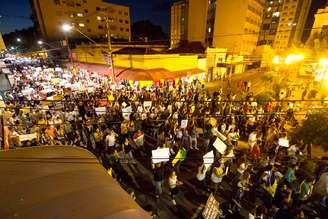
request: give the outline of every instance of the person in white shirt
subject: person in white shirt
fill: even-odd
[[[111,129],[107,135],[105,139],[106,146],[106,150],[109,150],[111,152],[113,147],[115,146],[117,136],[119,136]]]

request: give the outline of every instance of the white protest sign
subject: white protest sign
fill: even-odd
[[[204,166],[205,164],[206,170],[214,163],[214,154],[213,150],[209,152],[203,156]]]
[[[182,129],[187,128],[188,123],[188,119],[184,119],[186,120],[181,120],[181,127]]]
[[[219,139],[221,138],[216,138],[215,143],[214,141],[213,145],[217,150],[219,153],[224,154],[225,151],[227,147],[225,143],[224,142]]]
[[[128,107],[127,107],[123,109],[122,110],[123,113],[132,113],[132,107],[130,106]]]
[[[221,213],[219,208],[219,204],[217,200],[215,198],[212,193],[211,194],[208,199],[205,207],[202,213],[202,216],[206,219],[216,219]]]
[[[154,164],[162,162],[166,162],[169,161],[170,151],[169,153],[169,148],[162,148],[160,149],[152,150],[152,160]]]
[[[151,107],[152,105],[152,101],[144,101],[143,106],[144,104],[145,109],[147,107]]]
[[[96,109],[95,107],[96,114],[99,115],[105,115],[106,113],[106,107],[97,107]]]
[[[37,138],[37,133],[33,133],[31,134],[19,135],[19,139],[21,142],[26,141],[32,140]]]
[[[279,146],[285,147],[289,147],[289,140],[287,139],[279,138],[278,143]]]

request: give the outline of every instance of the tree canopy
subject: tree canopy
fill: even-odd
[[[315,145],[320,145],[326,150],[328,150],[328,110],[317,110],[315,111],[310,113],[307,117],[303,124],[294,130],[294,137],[297,139],[301,139],[306,143],[311,143]]]

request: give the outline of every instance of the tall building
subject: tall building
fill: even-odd
[[[258,42],[259,45],[263,45],[265,44],[272,45],[276,51],[283,51],[293,45],[298,45],[300,44],[311,5],[312,0],[278,0],[272,1],[272,0],[267,2],[266,11],[264,15]]]
[[[187,3],[184,1],[178,1],[180,2],[175,2],[171,8],[171,25],[170,29],[171,29],[170,35],[171,43],[171,48],[176,46],[181,42],[187,40],[187,29],[188,25],[187,24],[188,14],[188,10]]]
[[[283,5],[283,1],[281,0],[271,0],[273,1],[268,1],[266,2],[266,6],[263,14],[261,27],[260,30],[258,41],[258,45],[268,45],[273,46],[277,32],[278,26],[279,26],[279,22]]]
[[[227,48],[229,52],[238,53],[246,55],[253,53],[256,47],[259,32],[262,19],[263,10],[265,6],[265,0],[217,0],[216,11],[214,26],[213,46],[219,48]]]
[[[1,31],[0,33],[0,51],[6,50],[6,47],[2,37]]]
[[[131,34],[130,25],[130,16],[129,7],[108,3],[101,0],[33,0],[33,10],[36,16],[40,30],[44,38],[51,40],[63,39],[63,34],[60,26],[65,23],[72,24],[83,33],[91,37],[99,38],[107,36],[106,18],[108,17],[110,21],[109,28],[111,36],[115,38],[130,39]],[[83,37],[76,31],[72,31],[71,35],[77,37]]]
[[[322,9],[318,9],[317,13],[315,15],[315,20],[312,28],[310,37],[309,38],[307,43],[308,45],[317,49],[327,49],[328,47],[328,1],[326,7]]]
[[[203,45],[207,45],[206,42],[206,30],[207,14],[208,4],[209,0],[188,0],[188,17],[187,21],[188,29],[187,40],[191,42],[197,41],[202,43]]]
[[[188,30],[186,39],[190,42],[195,41],[201,42],[206,47],[227,48],[229,52],[244,54],[250,54],[255,49],[261,22],[262,15],[265,4],[265,0],[184,0],[184,10],[188,11],[187,18],[183,24],[186,27],[180,29]],[[176,13],[172,13],[173,9],[177,5],[173,5],[171,9],[171,22],[175,22],[178,16]],[[171,24],[171,33],[176,31],[172,28],[176,26]],[[176,38],[171,38],[171,40],[175,40],[173,44],[177,44]]]

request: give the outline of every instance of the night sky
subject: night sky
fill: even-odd
[[[154,24],[161,25],[165,32],[169,33],[170,15],[170,6],[175,0],[106,0],[106,1],[120,4],[125,5],[130,7],[131,17],[132,23],[141,20],[151,20]],[[0,14],[8,15],[13,16],[20,16],[23,18],[7,17],[0,18],[0,32],[7,33],[13,31],[16,29],[22,29],[33,25],[32,21],[28,19],[31,14],[31,7],[28,0],[1,0]],[[312,18],[318,7],[323,7],[325,0],[312,0],[313,4],[312,3],[311,11],[309,16],[310,18],[307,25],[311,27],[313,20]]]
[[[132,23],[141,20],[151,20],[154,24],[161,25],[165,32],[169,32],[170,14],[170,6],[172,2],[177,0],[105,0],[108,2],[120,4],[125,5],[130,7],[131,17]],[[28,0],[1,0],[0,14],[26,17],[25,19],[21,19],[6,17],[0,18],[0,32],[7,33],[13,31],[16,29],[22,29],[33,25],[32,21],[28,19],[31,14],[31,7]]]

